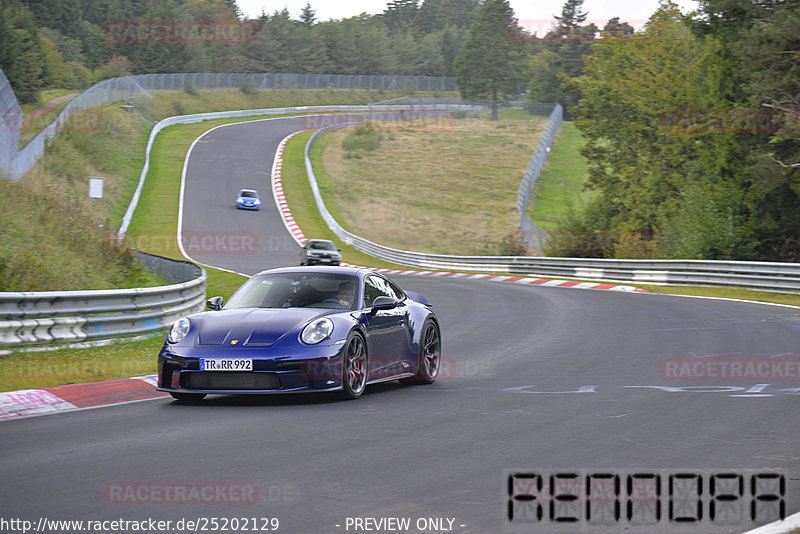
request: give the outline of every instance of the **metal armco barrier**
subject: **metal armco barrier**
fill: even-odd
[[[551,276],[616,282],[625,281],[647,284],[675,284],[737,287],[783,292],[800,293],[800,264],[732,261],[684,260],[634,260],[532,257],[518,256],[467,256],[437,255],[393,249],[364,239],[342,228],[327,209],[320,193],[309,157],[310,148],[320,135],[345,125],[336,125],[316,132],[308,141],[305,151],[305,164],[310,184],[318,209],[329,228],[345,243],[365,253],[385,261],[424,270],[441,270],[504,273],[511,275]]]
[[[202,310],[205,304],[206,274],[202,268],[191,263],[141,253],[137,253],[137,260],[166,278],[178,282],[167,286],[131,289],[35,292],[0,292],[0,346],[13,346],[65,342],[76,342],[147,333],[166,327],[182,316]]]

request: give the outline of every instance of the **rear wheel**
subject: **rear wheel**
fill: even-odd
[[[355,399],[361,396],[365,389],[367,378],[367,354],[366,345],[362,336],[356,332],[351,332],[348,336],[343,350],[342,379],[343,390],[341,395],[346,399]]]
[[[414,377],[403,380],[403,382],[421,384],[431,384],[437,379],[441,361],[441,339],[438,325],[432,320],[428,319],[423,325],[422,332],[420,339],[419,358],[419,368],[418,372]]]
[[[186,393],[170,392],[170,394],[174,399],[185,402],[198,402],[205,398],[206,394],[192,393]]]

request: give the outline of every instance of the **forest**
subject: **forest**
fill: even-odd
[[[234,0],[0,0],[0,65],[22,103],[35,103],[41,90],[48,88],[79,90],[108,77],[163,72],[259,72],[454,76],[463,98],[500,100],[526,98],[531,102],[561,102],[587,141],[581,152],[590,162],[586,187],[595,193],[586,205],[575,205],[549,241],[548,254],[599,257],[732,259],[800,262],[800,0],[699,0],[699,10],[687,14],[665,0],[643,28],[635,28],[615,17],[601,27],[589,22],[582,0],[567,0],[546,35],[531,35],[520,27],[507,0],[393,0],[382,13],[320,22],[310,2],[296,19],[284,9],[246,20]]]

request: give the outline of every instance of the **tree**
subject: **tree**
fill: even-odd
[[[301,12],[300,16],[300,20],[306,27],[310,27],[314,25],[316,21],[316,13],[308,1]]]
[[[620,22],[619,17],[614,17],[609,19],[603,29],[603,32],[612,36],[629,36],[634,33],[634,29],[628,22]]]
[[[450,26],[454,26],[460,29],[468,29],[475,20],[476,14],[481,1],[478,0],[424,0],[419,8],[418,17],[419,23],[424,31],[428,33],[443,29]]]
[[[558,21],[558,25],[555,31],[558,36],[570,36],[574,35],[577,29],[587,18],[589,12],[582,12],[581,9],[583,4],[583,0],[567,0],[562,8],[562,12],[561,16],[553,16]]]
[[[35,103],[38,99],[38,90],[44,86],[45,60],[37,36],[24,29],[15,29],[16,40],[19,44],[19,52],[15,72],[15,80],[10,80],[20,103]]]
[[[800,25],[800,1],[789,0],[777,4],[771,11],[761,14],[734,50],[744,73],[744,89],[748,97],[747,103],[761,125],[751,140],[756,146],[747,156],[747,177],[752,183],[747,198],[751,212],[750,224],[758,237],[759,245],[759,257],[782,261],[800,262],[800,119]]]
[[[415,31],[419,8],[417,0],[393,0],[388,3],[386,8],[382,14],[383,19],[388,29],[393,33],[405,33]]]
[[[492,100],[492,120],[498,120],[498,103],[500,98],[516,92],[520,79],[517,68],[519,63],[518,52],[512,39],[512,32],[516,30],[516,21],[513,17],[513,12],[507,0],[486,0],[478,10],[475,22],[470,26],[470,36],[455,61],[456,82],[463,98],[472,99],[487,97]]]
[[[540,40],[534,40],[534,47],[539,50],[530,64],[536,75],[530,82],[528,100],[532,102],[559,102],[564,106],[567,118],[572,118],[572,109],[578,102],[581,94],[567,81],[584,73],[584,57],[591,54],[591,48],[596,39],[598,29],[593,23],[582,25],[589,13],[582,11],[583,0],[567,0],[563,6],[561,16],[555,16],[559,24]],[[538,57],[543,49],[556,55],[548,54]]]
[[[104,65],[98,69],[96,76],[99,80],[113,78],[129,76],[133,74],[133,65],[125,56],[116,56],[112,58]]]
[[[19,42],[13,27],[10,22],[11,9],[0,5],[0,69],[10,81],[15,80],[18,54]]]
[[[563,72],[560,67],[560,59],[557,53],[546,49],[531,57],[528,67],[528,71],[531,79],[528,88],[528,101],[534,103],[541,102],[564,103],[564,96],[559,75]]]
[[[744,190],[735,171],[736,162],[729,159],[735,139],[727,134],[716,134],[708,128],[715,117],[696,110],[723,110],[725,105],[720,96],[720,79],[723,72],[716,60],[720,42],[712,36],[694,36],[675,5],[664,5],[651,19],[644,32],[627,37],[606,35],[594,47],[594,53],[587,61],[586,74],[572,83],[583,95],[575,110],[579,128],[588,140],[582,154],[589,159],[589,186],[601,193],[590,208],[595,217],[593,230],[609,230],[618,237],[635,233],[651,243],[663,242],[663,249],[656,251],[669,257],[727,259],[751,255],[751,234],[746,225],[747,209]]]

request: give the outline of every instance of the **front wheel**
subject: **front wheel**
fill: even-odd
[[[170,392],[170,395],[175,399],[179,401],[188,402],[198,402],[205,398],[206,394],[192,393],[188,393]]]
[[[366,345],[363,337],[356,332],[351,332],[348,336],[343,350],[342,375],[342,396],[346,399],[355,399],[361,396],[365,390],[367,378],[367,354]]]
[[[438,325],[433,320],[427,319],[423,325],[422,332],[420,339],[419,356],[419,368],[418,372],[414,377],[403,380],[403,382],[421,384],[431,384],[437,379],[441,361],[441,339]]]

